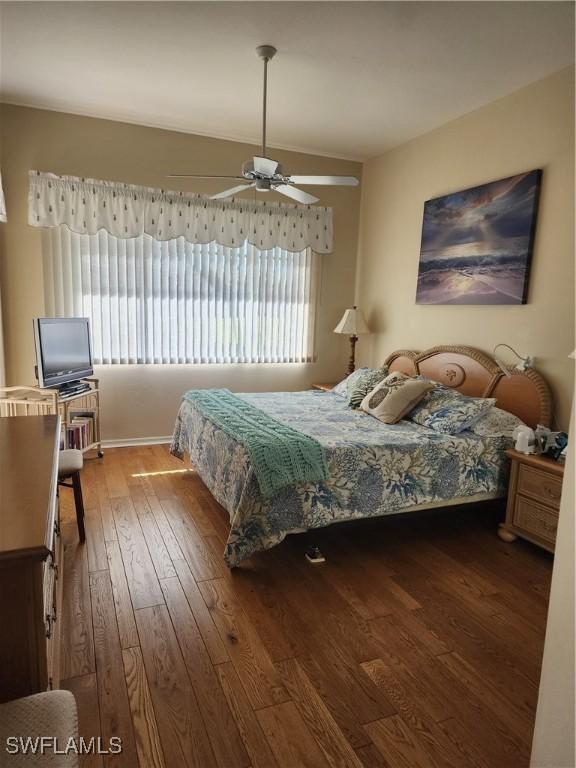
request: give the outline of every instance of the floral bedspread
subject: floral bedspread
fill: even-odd
[[[230,513],[231,529],[224,556],[230,568],[258,552],[278,544],[287,534],[325,526],[335,522],[402,512],[406,508],[474,496],[493,498],[506,494],[507,467],[503,451],[510,443],[505,437],[481,437],[468,431],[454,436],[439,433],[406,420],[394,425],[386,425],[367,414],[349,409],[344,398],[327,391],[240,394],[245,400],[318,440],[324,449],[328,466],[327,482],[289,486],[266,500],[261,494],[247,454],[241,445],[200,414],[189,401],[183,401],[176,420],[171,452],[182,459],[186,451],[192,463],[216,499]]]

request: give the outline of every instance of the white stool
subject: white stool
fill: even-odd
[[[78,757],[73,748],[68,754],[56,754],[55,750],[65,751],[70,738],[75,739],[78,745],[78,716],[75,698],[71,692],[62,690],[54,690],[22,698],[0,705],[0,764],[6,768],[78,768]],[[28,753],[24,753],[20,745],[29,739],[33,742],[40,737],[51,737],[57,741],[44,743],[44,749],[38,748],[34,755],[31,747],[28,748]],[[11,755],[11,750],[17,748],[17,752]]]
[[[85,541],[84,510],[82,491],[80,477],[80,472],[83,466],[83,455],[81,451],[76,449],[60,450],[59,456],[58,477],[58,485],[73,488],[79,537],[81,542]],[[72,480],[70,483],[63,482],[68,479]]]

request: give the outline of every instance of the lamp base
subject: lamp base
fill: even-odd
[[[350,338],[351,351],[349,360],[348,369],[348,375],[354,372],[355,368],[355,346],[359,336],[351,335]]]

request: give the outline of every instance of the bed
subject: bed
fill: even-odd
[[[240,398],[319,441],[324,450],[328,469],[326,481],[287,486],[271,497],[262,496],[248,453],[241,444],[199,412],[189,400],[183,400],[176,421],[171,451],[182,459],[185,453],[216,500],[228,511],[231,527],[224,558],[231,568],[258,552],[273,547],[290,534],[341,522],[505,497],[508,471],[503,450],[511,444],[504,436],[481,437],[468,430],[455,436],[438,433],[407,420],[389,426],[366,414],[348,408],[346,400],[333,392],[312,391],[241,394]],[[551,406],[549,387],[534,369],[505,376],[493,359],[473,348],[443,346],[421,353],[404,350],[395,352],[385,361],[391,371],[423,375],[475,397],[495,397],[499,407],[513,413],[530,426],[549,423]]]

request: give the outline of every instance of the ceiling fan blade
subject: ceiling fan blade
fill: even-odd
[[[256,186],[254,182],[249,184],[242,184],[211,196],[210,195],[210,199],[222,199],[230,197],[236,194]]]
[[[331,176],[309,175],[290,175],[289,180],[297,184],[310,185],[331,185],[356,186],[360,183],[357,178],[352,176]]]
[[[278,185],[274,185],[273,189],[278,192],[304,204],[311,204],[316,202],[320,199],[306,192],[288,184],[280,184]]]
[[[254,156],[253,161],[254,172],[262,174],[268,176],[273,176],[277,169],[279,165],[277,161],[269,159],[264,157]]]
[[[243,179],[243,176],[231,175],[213,175],[191,174],[168,174],[165,178],[181,178],[214,179]]]

